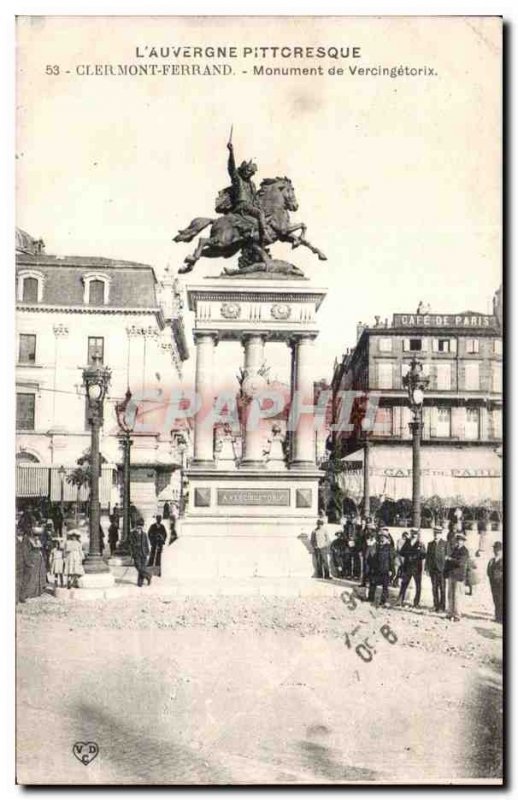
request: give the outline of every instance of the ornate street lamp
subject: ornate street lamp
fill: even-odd
[[[137,410],[137,406],[131,403],[132,394],[128,386],[124,400],[116,404],[115,408],[120,434],[121,446],[123,450],[123,528],[121,541],[117,549],[117,555],[124,556],[129,555],[130,512],[131,450],[132,442],[131,436],[134,430]]]
[[[407,390],[413,418],[409,425],[413,438],[412,463],[412,494],[413,516],[413,527],[419,530],[421,522],[421,480],[420,451],[423,425],[422,416],[422,411],[424,399],[424,392],[428,385],[430,379],[423,374],[423,364],[414,358],[411,363],[409,372],[403,377],[403,385]]]
[[[102,557],[100,539],[100,517],[99,484],[100,464],[99,441],[100,429],[103,422],[103,404],[111,377],[110,369],[101,365],[99,355],[93,357],[93,364],[83,370],[83,382],[85,386],[88,403],[88,418],[91,428],[91,445],[90,454],[91,476],[90,500],[89,541],[89,552],[84,563],[85,573],[90,574],[109,573],[109,568]]]

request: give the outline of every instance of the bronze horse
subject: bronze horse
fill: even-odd
[[[278,241],[291,243],[292,249],[303,245],[317,255],[320,260],[326,260],[326,256],[305,238],[306,228],[304,223],[290,224],[289,212],[298,210],[298,205],[291,180],[283,176],[271,179],[264,179],[257,194],[257,202],[264,212],[266,221],[265,236],[260,244],[257,220],[237,213],[228,213],[214,219],[201,217],[194,218],[188,227],[180,231],[174,238],[174,242],[189,242],[211,224],[209,236],[200,238],[193,253],[185,258],[184,265],[178,272],[183,273],[191,271],[199,258],[229,258],[241,250],[242,254],[239,263],[240,269],[257,262],[266,263],[271,260],[269,253],[265,246]],[[293,235],[299,231],[299,236]]]

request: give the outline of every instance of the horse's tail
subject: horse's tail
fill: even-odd
[[[210,218],[198,217],[193,219],[187,228],[180,230],[173,240],[175,242],[190,242],[204,229],[214,221]]]

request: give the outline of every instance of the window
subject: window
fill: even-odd
[[[466,353],[471,354],[478,354],[479,352],[479,340],[477,339],[467,339],[466,342]]]
[[[495,339],[493,343],[493,350],[494,354],[501,355],[502,355],[502,340],[500,339]]]
[[[452,352],[451,351],[451,344],[450,339],[438,339],[437,342],[437,352],[446,353]]]
[[[104,364],[104,337],[89,337],[88,340],[88,358],[87,356],[88,365],[92,365],[96,363]]]
[[[443,438],[449,438],[451,435],[451,415],[450,408],[444,407],[438,407],[436,410],[435,436]]]
[[[451,389],[451,363],[438,363],[436,366],[436,386],[437,390],[447,391]]]
[[[100,280],[92,280],[90,283],[89,301],[91,305],[104,305],[105,289],[105,283]]]
[[[465,439],[475,440],[479,438],[479,408],[472,408],[468,407],[466,410],[465,435]]]
[[[18,274],[17,297],[18,302],[24,302],[31,303],[42,302],[43,296],[44,274],[36,270],[25,269],[20,271]]]
[[[379,338],[378,342],[379,352],[392,352],[392,339],[389,337],[384,337]]]
[[[502,364],[494,364],[493,367],[494,371],[493,375],[494,391],[499,392],[497,393],[502,393],[503,389],[503,379]]]
[[[17,393],[16,398],[16,426],[17,430],[35,430],[35,395],[30,393]]]
[[[18,362],[21,364],[35,364],[36,344],[36,335],[30,334],[20,334],[19,339],[19,349]]]
[[[409,350],[412,351],[420,351],[423,349],[422,346],[422,340],[420,339],[409,339]]]
[[[480,379],[479,362],[468,362],[464,364],[465,374],[465,384],[464,388],[467,390],[479,390],[480,386]]]
[[[492,437],[496,439],[502,439],[502,413],[501,409],[493,409],[491,413],[492,433]]]
[[[378,388],[383,389],[393,389],[393,383],[392,376],[393,372],[392,363],[387,363],[380,362],[378,365]]]
[[[107,274],[99,273],[90,273],[83,276],[84,290],[83,303],[98,306],[108,304],[109,300],[109,296],[111,279]]]
[[[38,282],[36,278],[26,277],[23,282],[23,302],[38,302]]]
[[[392,433],[392,407],[378,407],[376,414],[374,431],[375,435],[386,435],[390,436]]]

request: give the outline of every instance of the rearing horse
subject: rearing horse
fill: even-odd
[[[178,272],[183,273],[191,271],[200,257],[215,258],[219,257],[228,258],[243,249],[252,252],[257,261],[267,262],[270,256],[264,247],[277,241],[290,242],[293,248],[303,245],[317,255],[320,260],[326,260],[326,256],[305,238],[306,228],[305,223],[290,224],[289,212],[298,210],[298,205],[291,180],[284,176],[271,179],[264,179],[257,194],[257,201],[265,215],[266,222],[265,235],[261,247],[257,222],[253,218],[234,213],[229,213],[214,219],[201,217],[193,219],[188,227],[180,231],[174,238],[174,242],[189,242],[211,224],[209,236],[199,238],[195,252],[185,258],[184,265]],[[293,235],[299,231],[299,236]]]

